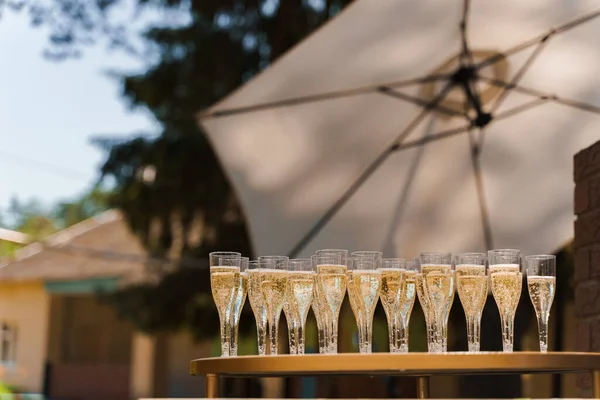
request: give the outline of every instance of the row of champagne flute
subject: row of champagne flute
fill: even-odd
[[[503,346],[505,351],[512,351],[512,327],[521,289],[521,256],[519,250],[492,250],[487,255],[478,253],[459,254],[454,257],[449,253],[423,253],[413,261],[400,259],[382,259],[382,253],[370,251],[354,252],[349,256],[346,250],[320,250],[310,259],[290,259],[282,256],[267,256],[251,262],[237,253],[225,252],[211,253],[211,285],[221,322],[222,356],[237,355],[237,327],[247,291],[257,324],[259,354],[277,354],[277,329],[281,312],[285,312],[290,342],[290,354],[304,354],[304,334],[306,319],[311,305],[318,324],[319,348],[320,353],[336,353],[339,312],[347,289],[351,307],[357,320],[360,353],[371,353],[373,316],[377,303],[380,298],[388,321],[390,348],[391,352],[408,352],[408,327],[415,296],[419,298],[427,324],[428,348],[430,352],[445,352],[447,347],[447,322],[456,287],[466,315],[469,344],[469,351],[479,351],[479,325],[490,279],[493,294],[499,309],[502,322]],[[554,256],[530,256],[525,259],[528,269],[528,287],[538,318],[541,352],[547,349],[547,320],[555,289],[555,275]]]
[[[487,256],[482,253],[467,253],[455,255],[453,259],[452,253],[422,253],[420,257],[421,266],[417,278],[417,294],[425,315],[427,326],[428,348],[429,352],[446,352],[448,316],[454,299],[455,287],[464,310],[467,324],[468,348],[469,352],[477,352],[480,348],[480,326],[482,313],[490,287],[499,312],[501,323],[503,352],[512,352],[514,340],[514,319],[521,295],[523,274],[520,267],[523,263],[527,274],[527,285],[530,298],[537,316],[540,351],[547,352],[548,321],[556,287],[556,276],[555,255],[540,255],[522,256],[519,250],[515,249],[489,250]]]

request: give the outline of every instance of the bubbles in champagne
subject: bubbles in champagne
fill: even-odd
[[[423,273],[417,273],[415,276],[416,289],[418,298],[425,316],[426,321],[430,321],[433,317],[433,313],[431,301],[427,289],[425,277]]]
[[[440,264],[424,264],[421,266],[421,270],[422,274],[427,275],[433,272],[441,273],[443,274],[452,272],[452,270],[450,265]]]
[[[317,279],[319,300],[322,307],[327,307],[329,312],[336,316],[338,315],[346,290],[347,274],[347,267],[342,265],[317,265]],[[324,311],[324,308],[318,311]]]
[[[351,282],[348,282],[349,296],[354,297],[360,310],[366,318],[372,318],[379,296],[381,276],[380,271],[364,270],[353,270],[351,273]]]
[[[236,326],[239,322],[241,311],[246,300],[248,279],[248,272],[240,272],[239,284],[236,290],[236,296],[234,301],[233,316],[233,321]]]
[[[426,279],[426,283],[432,309],[435,314],[442,316],[448,303],[453,297],[454,292],[453,281],[453,275],[449,273],[436,272],[427,272]]]
[[[236,293],[237,288],[240,280],[240,271],[239,267],[231,266],[211,266],[210,268],[211,288],[213,299],[220,315],[224,317],[231,310]]]
[[[398,268],[382,268],[379,270],[381,273],[381,287],[380,298],[388,319],[388,324],[392,319],[401,296],[402,284],[404,280],[405,271]]]
[[[250,303],[252,309],[257,320],[261,318],[266,311],[265,307],[262,293],[261,288],[261,278],[259,269],[252,269],[248,271],[248,296]]]
[[[414,303],[416,290],[415,275],[414,271],[407,271],[401,280],[400,300],[399,307],[399,312],[408,322]]]
[[[348,270],[347,275],[347,288],[349,300],[350,305],[353,312],[357,321],[361,321],[364,318],[363,311],[361,307],[354,281],[352,279],[352,272]],[[360,328],[360,323],[358,323],[358,324]]]
[[[311,305],[313,294],[314,279],[313,277],[314,273],[310,271],[299,271],[297,272],[289,273],[287,293],[284,303],[284,311],[287,319],[295,320],[297,324],[301,324],[306,318]]]
[[[553,276],[528,276],[527,281],[529,294],[538,319],[542,318],[547,319],[549,315],[553,300],[555,295],[556,283],[556,278]]]
[[[279,316],[282,309],[287,287],[288,276],[288,272],[284,270],[268,269],[260,269],[261,281],[261,289],[263,296],[263,300],[267,309],[267,313],[270,321]]]
[[[491,275],[498,272],[511,272],[516,273],[520,272],[520,268],[519,264],[496,264],[492,265],[489,265],[489,274]]]
[[[485,266],[483,265],[461,264],[460,265],[456,265],[455,269],[457,278],[463,275],[474,276],[481,275],[485,276],[486,274]]]
[[[467,317],[480,315],[484,307],[487,298],[488,290],[488,278],[484,275],[460,275],[457,266],[457,289],[462,306]]]
[[[506,318],[514,315],[520,298],[522,286],[522,274],[513,272],[496,272],[491,274],[491,284],[492,292],[502,318]]]

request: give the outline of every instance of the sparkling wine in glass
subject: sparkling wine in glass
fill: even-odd
[[[436,352],[436,344],[434,340],[434,322],[432,306],[427,289],[425,277],[421,270],[420,259],[418,256],[415,260],[416,269],[415,280],[415,286],[419,302],[423,311],[426,324],[426,333],[428,348],[428,352]]]
[[[406,260],[401,258],[388,258],[382,260],[382,265],[380,269],[381,277],[381,283],[380,298],[385,312],[388,325],[389,343],[390,352],[395,353],[407,352],[402,346],[400,335],[401,326],[400,305],[401,299],[404,297],[403,290],[406,274]]]
[[[480,329],[481,317],[488,293],[488,277],[486,271],[486,256],[482,253],[463,253],[455,255],[455,270],[457,282],[457,289],[460,300],[464,310],[467,324],[468,348],[469,352],[480,352]]]
[[[409,349],[409,323],[416,295],[416,282],[415,278],[417,265],[413,260],[408,260],[406,263],[406,270],[401,281],[401,289],[399,294],[400,300],[398,305],[400,318],[399,341],[399,352],[403,353],[407,353]]]
[[[214,252],[209,254],[211,289],[214,301],[218,311],[220,323],[221,357],[230,357],[231,329],[231,325],[234,303],[239,285],[240,279],[241,254],[236,252]]]
[[[540,348],[540,352],[547,352],[548,348],[548,320],[556,289],[556,257],[553,255],[533,255],[526,257],[525,261],[527,274],[527,283],[529,295],[536,313],[537,318]]]
[[[338,347],[338,328],[339,314],[346,291],[347,277],[347,261],[348,255],[346,250],[329,249],[316,251],[317,281],[317,300],[320,307],[319,312],[323,318],[325,335],[326,337],[325,352],[329,354],[333,354],[337,353]]]
[[[311,259],[292,259],[289,263],[289,273],[287,293],[284,302],[284,311],[288,325],[288,329],[290,344],[290,354],[305,354],[305,334],[306,320],[312,301],[314,286],[314,272]]]
[[[266,355],[267,331],[267,312],[261,288],[260,264],[259,261],[250,261],[248,268],[248,296],[255,318],[257,330],[257,337],[258,355]]]
[[[381,265],[382,253],[378,252],[363,251],[361,252],[354,252],[349,259],[348,272],[348,283],[347,283],[349,299],[356,319],[359,335],[359,353],[372,353],[372,324],[374,312],[379,298],[381,282],[381,272],[378,270]]]
[[[499,311],[501,322],[502,330],[503,352],[513,352],[514,342],[514,319],[522,289],[522,274],[520,270],[521,255],[519,250],[515,249],[488,250],[489,272],[492,292]]]
[[[288,286],[283,305],[283,310],[286,320],[288,332],[289,350],[289,354],[298,354],[298,345],[297,334],[298,330],[296,324],[297,320],[293,314],[294,312],[292,308],[290,290],[288,281]]]
[[[230,356],[237,356],[238,346],[238,329],[241,312],[246,300],[248,284],[248,271],[249,259],[246,257],[241,257],[240,268],[240,277],[233,306],[231,326],[232,331],[230,338]]]
[[[261,288],[263,298],[267,311],[267,315],[269,338],[269,347],[271,355],[276,355],[278,351],[278,329],[279,321],[287,289],[288,277],[288,268],[289,258],[284,256],[261,256],[259,259],[260,266]]]
[[[317,261],[316,255],[312,255],[311,260],[314,273],[313,298],[311,306],[317,325],[318,338],[319,348],[319,353],[323,354],[327,352],[326,347],[327,339],[326,326],[325,322],[323,318],[322,306],[319,300],[320,298],[318,294],[318,287],[316,277],[316,271]]]
[[[420,270],[423,277],[423,284],[429,297],[433,331],[433,352],[447,352],[447,329],[449,313],[454,299],[455,291],[454,272],[452,269],[452,253],[426,252],[420,254]]]

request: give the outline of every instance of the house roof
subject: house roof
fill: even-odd
[[[75,280],[105,277],[121,277],[127,280],[135,280],[143,276],[147,259],[147,254],[139,240],[129,229],[121,213],[115,210],[110,210],[54,234],[42,241],[33,243],[17,251],[13,257],[0,260],[0,281],[20,281],[37,280],[52,281]]]

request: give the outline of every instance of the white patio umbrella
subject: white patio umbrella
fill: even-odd
[[[239,196],[247,218],[255,251],[259,254],[286,254],[305,257],[320,248],[381,249],[389,256],[400,255],[411,257],[422,251],[481,251],[493,247],[517,247],[528,253],[551,252],[573,236],[573,195],[572,160],[575,153],[600,139],[600,2],[568,0],[442,1],[355,0],[343,12],[248,83],[199,116]]]

